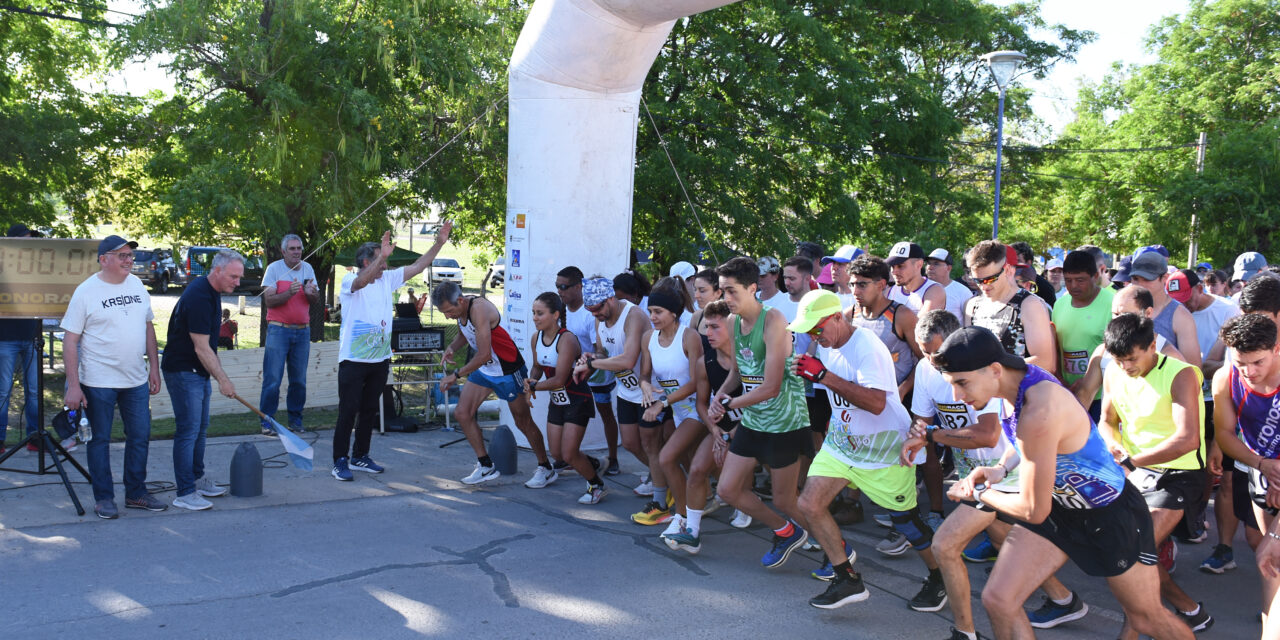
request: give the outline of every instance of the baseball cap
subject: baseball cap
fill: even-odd
[[[834,284],[831,264],[827,263],[823,268],[816,280],[819,284]]]
[[[821,264],[827,264],[831,262],[846,263],[850,262],[866,252],[853,245],[842,245],[835,253],[834,255],[826,256],[821,259]]]
[[[1130,268],[1130,277],[1140,277],[1144,279],[1154,281],[1167,274],[1168,264],[1167,258],[1157,251],[1149,249],[1140,252],[1133,257]]]
[[[1009,245],[1005,245],[1006,253],[1006,264],[1015,268],[1023,266],[1015,249]]]
[[[110,235],[102,240],[98,246],[98,256],[100,257],[108,252],[116,250],[126,245],[135,249],[139,246],[137,242],[126,241],[124,238],[117,235]]]
[[[1254,252],[1246,252],[1239,255],[1235,260],[1232,280],[1240,280],[1247,281],[1257,275],[1259,271],[1265,268],[1268,264],[1266,260],[1260,253]]]
[[[603,277],[593,277],[583,281],[583,302],[585,306],[595,306],[614,296],[614,288],[611,280]]]
[[[32,231],[24,223],[13,223],[9,228],[7,232],[7,237],[11,238],[28,237],[41,237],[44,235],[38,231]]]
[[[925,255],[922,249],[918,244],[911,242],[900,242],[894,245],[885,261],[890,266],[894,266],[902,263],[909,259],[917,258],[924,259]]]
[[[789,324],[787,330],[796,333],[806,333],[811,330],[824,319],[834,314],[839,314],[843,311],[840,299],[834,292],[819,289],[807,292],[799,302],[795,321]]]
[[[1126,283],[1130,281],[1132,261],[1131,256],[1123,256],[1119,259],[1115,276],[1110,277],[1112,281]]]
[[[678,276],[687,281],[693,277],[697,272],[696,267],[687,261],[681,261],[672,265],[669,270],[669,276],[674,277]]]
[[[1190,300],[1192,293],[1192,289],[1200,282],[1198,277],[1193,270],[1187,269],[1182,269],[1171,275],[1166,284],[1166,291],[1171,297],[1181,303],[1186,303]]]
[[[1007,352],[993,333],[984,327],[970,326],[961,329],[949,335],[931,361],[938,371],[946,373],[961,373],[977,370],[995,363],[999,363],[1006,367],[1022,370],[1028,369],[1024,359]]]
[[[770,256],[758,258],[757,263],[760,275],[763,276],[771,273],[775,274],[780,272],[781,268],[777,258]]]
[[[1202,269],[1210,271],[1214,270],[1213,269],[1213,265],[1209,262],[1201,262],[1196,265],[1196,270],[1200,270]]]
[[[936,248],[925,258],[929,260],[936,260],[944,262],[949,265],[953,265],[953,261],[948,250],[940,248]]]
[[[1162,245],[1150,245],[1139,248],[1134,254],[1134,258],[1146,252],[1151,251],[1158,253],[1167,259],[1171,256],[1166,247]]]
[[[1056,258],[1051,258],[1046,264],[1045,270],[1047,271],[1055,269],[1063,269],[1063,260]]]

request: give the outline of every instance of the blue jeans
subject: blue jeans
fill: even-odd
[[[204,453],[209,422],[209,405],[211,394],[211,380],[194,372],[164,372],[165,383],[171,399],[176,421],[173,448],[173,460],[175,480],[179,497],[195,493],[195,481],[204,476]]]
[[[80,385],[87,404],[85,411],[94,436],[87,445],[87,460],[92,482],[95,501],[114,500],[113,480],[110,463],[109,448],[115,409],[119,406],[124,428],[125,442],[123,477],[126,499],[140,498],[148,492],[145,486],[151,424],[148,384],[143,384],[134,388],[118,389]]]
[[[9,417],[10,395],[13,389],[14,375],[15,371],[21,371],[23,380],[25,428],[28,435],[37,431],[39,419],[38,414],[38,381],[40,361],[33,340],[0,340],[0,448],[6,438]]]
[[[291,329],[276,325],[268,325],[266,334],[263,364],[263,382],[259,408],[267,416],[274,417],[279,405],[279,391],[286,363],[289,381],[286,400],[289,427],[296,430],[302,426],[302,415],[306,397],[306,371],[309,354],[310,328]],[[272,428],[268,422],[262,421],[263,429]]]

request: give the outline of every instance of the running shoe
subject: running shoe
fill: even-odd
[[[471,474],[461,479],[461,482],[468,485],[474,485],[486,482],[497,478],[501,475],[495,466],[482,466],[478,461]]]
[[[948,635],[946,640],[969,640],[969,636],[952,626],[950,629],[950,635]],[[975,634],[975,637],[981,637]]]
[[[1084,603],[1077,593],[1072,592],[1070,602],[1065,605],[1056,604],[1051,598],[1046,596],[1041,607],[1027,614],[1032,627],[1040,629],[1046,629],[1055,627],[1061,624],[1083,618],[1089,611],[1088,605]]]
[[[720,508],[720,507],[725,505],[714,496],[711,496],[706,502],[703,511],[703,517],[708,516],[712,513]]]
[[[766,479],[765,481],[753,487],[752,491],[762,500],[771,501],[772,497],[772,488],[770,479]]]
[[[525,484],[526,488],[537,489],[543,488],[553,483],[558,479],[558,475],[554,469],[538,465],[533,475]]]
[[[687,528],[669,537],[668,546],[675,550],[682,550],[692,555],[697,555],[700,550],[700,536],[692,535]]]
[[[822,548],[818,542],[811,536],[804,544],[802,548],[803,551],[822,551]]]
[[[1177,545],[1171,536],[1158,546],[1158,561],[1161,567],[1165,569],[1168,574],[1172,575],[1175,571],[1176,567]]]
[[[998,555],[998,551],[985,532],[975,540],[977,541],[969,545],[962,554],[963,559],[969,562],[976,563],[994,562]]]
[[[810,599],[811,606],[824,609],[835,609],[850,603],[863,601],[869,597],[869,593],[863,585],[860,575],[856,573],[851,577],[842,577],[831,581],[827,589],[821,594]]]
[[[905,553],[911,547],[905,535],[895,530],[891,530],[885,537],[876,547],[877,551],[889,556],[899,556]]]
[[[590,505],[598,504],[607,494],[607,490],[604,485],[595,486],[588,484],[588,489],[586,493],[578,499],[579,504]]]
[[[835,574],[833,566],[824,552],[823,560],[824,562],[823,566],[811,572],[811,577],[824,581],[830,581],[834,579]],[[844,542],[844,548],[849,563],[856,561],[856,553],[852,550],[851,546],[848,542]]]
[[[353,476],[349,468],[347,457],[340,457],[335,461],[330,474],[336,479],[340,481],[353,481]]]
[[[1228,570],[1236,569],[1237,565],[1234,560],[1232,547],[1224,544],[1220,544],[1215,546],[1211,555],[1199,566],[1202,571],[1217,574],[1221,574]]]
[[[772,548],[762,558],[762,564],[768,568],[775,568],[784,564],[794,550],[800,547],[808,537],[807,531],[792,522],[793,534],[785,538],[774,533]]]
[[[734,516],[730,522],[731,526],[741,529],[745,529],[751,525],[753,520],[751,516],[739,510],[735,510]]]
[[[552,468],[559,475],[574,473],[574,471],[571,466],[566,461],[558,460],[553,463]]]
[[[173,501],[173,505],[185,509],[194,511],[205,510],[212,508],[213,504],[204,498],[197,491],[186,495],[177,497]]]
[[[649,497],[653,496],[654,490],[654,486],[646,475],[640,484],[633,489],[636,496]]]
[[[944,517],[943,515],[933,511],[930,511],[924,516],[923,521],[929,526],[932,531],[936,532],[942,524]]]
[[[151,494],[147,493],[139,497],[126,500],[126,508],[141,509],[154,512],[161,512],[167,510],[168,506],[155,498]]]
[[[878,526],[889,529],[893,529],[893,525],[890,514],[878,514],[872,517],[873,519]]]
[[[909,603],[911,609],[922,612],[933,612],[941,610],[947,602],[947,593],[941,573],[937,572],[926,578],[919,592]]]
[[[197,493],[204,497],[219,497],[225,495],[228,491],[227,487],[218,485],[208,476],[206,475],[196,480],[195,485]]]
[[[672,517],[671,512],[656,502],[650,501],[645,506],[643,510],[631,515],[632,521],[638,524],[648,526],[666,524]]]
[[[619,474],[620,470],[618,462],[616,458],[609,458],[609,462],[608,466],[604,472],[604,475],[609,476],[615,476]]]
[[[1198,602],[1198,613],[1194,615],[1189,615],[1183,612],[1179,611],[1175,608],[1175,614],[1196,633],[1207,630],[1214,624],[1214,620],[1207,612],[1203,604]]]
[[[660,534],[660,538],[667,546],[673,550],[676,548],[675,543],[670,540],[670,537],[682,531],[687,523],[686,518],[677,513],[672,515],[665,530]]]
[[[115,501],[108,499],[96,501],[94,509],[96,515],[102,519],[117,519],[119,514]]]
[[[373,461],[368,455],[352,458],[349,464],[350,468],[354,470],[358,470],[374,474],[379,474],[384,472],[385,468]]]

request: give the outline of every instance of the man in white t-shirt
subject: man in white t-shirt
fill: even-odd
[[[101,270],[81,283],[74,292],[60,325],[65,329],[64,356],[67,388],[63,405],[79,411],[83,406],[94,436],[87,444],[87,459],[93,488],[96,514],[103,519],[117,518],[109,451],[114,412],[118,405],[125,433],[124,480],[127,507],[163,512],[168,506],[151,496],[145,484],[151,422],[148,396],[160,392],[160,370],[156,337],[149,295],[139,279],[131,274],[136,244],[113,234],[99,243],[98,258]]]
[[[395,248],[389,231],[385,232],[380,244],[369,242],[358,247],[355,257],[357,273],[348,273],[340,284],[341,313],[338,382],[339,406],[333,441],[333,477],[341,481],[353,481],[352,469],[379,474],[385,470],[369,457],[371,434],[381,409],[380,403],[389,370],[393,309],[397,289],[427,268],[449,238],[453,222],[446,220],[441,226],[431,247],[413,263],[401,268],[387,270],[387,260]],[[354,448],[350,442],[353,427],[355,431]]]
[[[297,234],[287,234],[281,241],[282,259],[268,264],[262,280],[264,289],[262,302],[266,309],[267,323],[262,372],[263,379],[259,408],[266,416],[273,417],[279,405],[279,391],[287,363],[289,382],[286,399],[289,429],[296,431],[303,430],[302,416],[306,398],[306,372],[309,356],[310,334],[310,307],[321,300],[320,291],[312,266],[303,260],[303,243]],[[275,436],[275,430],[265,418],[261,423],[263,435]]]
[[[822,257],[821,262],[822,266],[831,265],[831,278],[836,287],[836,293],[845,309],[854,304],[854,296],[851,284],[851,275],[848,269],[850,263],[855,259],[866,252],[859,248],[852,245],[842,245],[833,255]]]
[[[887,298],[905,306],[918,315],[928,310],[946,308],[946,295],[944,289],[924,275],[925,254],[918,244],[904,241],[894,245],[885,261],[891,269],[894,284],[887,292]]]
[[[763,305],[780,308],[780,302],[787,298],[787,292],[780,287],[782,266],[776,258],[770,255],[757,259],[757,265],[760,274],[758,285],[757,297]]]
[[[577,266],[568,266],[558,271],[555,285],[559,296],[566,307],[566,326],[578,339],[582,353],[594,353],[596,349],[596,319],[586,307],[583,300],[583,273]],[[597,413],[601,420],[608,449],[608,465],[600,472],[611,477],[620,473],[618,458],[619,429],[612,405],[612,393],[616,385],[613,371],[595,370],[587,381],[592,393]]]
[[[926,273],[928,278],[942,286],[946,297],[946,309],[958,318],[962,318],[965,304],[975,293],[963,284],[951,278],[953,259],[948,250],[936,247],[926,258]]]

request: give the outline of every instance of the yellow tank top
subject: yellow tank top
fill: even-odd
[[[1203,382],[1203,375],[1199,368],[1161,354],[1155,367],[1143,377],[1133,378],[1122,373],[1117,378],[1119,383],[1112,401],[1122,422],[1122,444],[1131,455],[1149,451],[1175,434],[1176,430],[1172,415],[1171,385],[1176,375],[1185,368],[1193,369],[1197,379],[1197,389]],[[1192,470],[1204,468],[1205,452],[1204,424],[1205,420],[1205,408],[1202,394],[1197,393],[1200,439],[1198,448],[1172,461],[1156,466],[1165,469]]]

